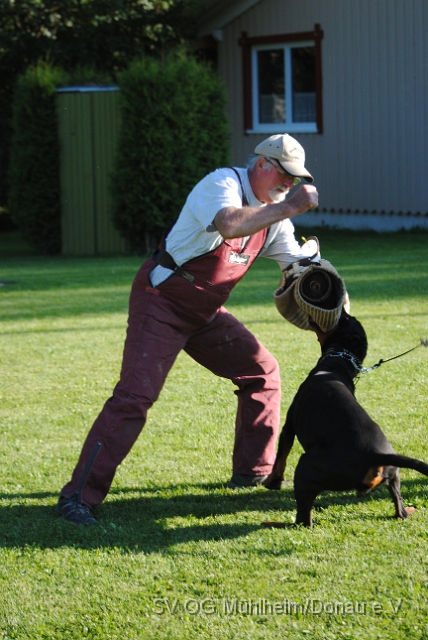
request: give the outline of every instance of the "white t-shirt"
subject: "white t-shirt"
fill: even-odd
[[[166,249],[174,259],[177,265],[181,266],[191,259],[212,251],[222,244],[223,238],[213,223],[216,214],[222,209],[228,207],[242,208],[242,190],[235,172],[229,168],[221,168],[207,175],[195,186],[189,195],[177,220],[166,239]],[[260,255],[277,261],[282,271],[291,263],[310,255],[310,251],[303,252],[294,236],[294,226],[288,218],[271,226],[264,246]],[[266,206],[258,200],[252,191],[248,177],[247,169],[237,168],[250,207]],[[150,275],[152,284],[155,288],[171,275],[172,271],[157,265]],[[248,238],[242,238],[242,247],[247,242]]]

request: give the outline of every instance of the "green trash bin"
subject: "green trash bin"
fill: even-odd
[[[86,256],[126,253],[126,243],[114,227],[112,220],[112,204],[110,190],[110,179],[118,141],[120,122],[119,98],[118,87],[66,87],[57,90],[57,98],[60,150],[61,212],[62,254],[70,256]]]

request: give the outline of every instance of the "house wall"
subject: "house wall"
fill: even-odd
[[[243,30],[250,37],[312,30],[315,23],[319,23],[324,33],[322,45],[323,97],[324,130],[322,134],[295,134],[306,150],[307,166],[313,175],[320,195],[319,212],[368,212],[428,215],[428,40],[425,36],[428,26],[428,2],[423,0],[263,0],[223,29],[223,38],[219,45],[219,72],[225,82],[230,101],[228,109],[232,132],[233,163],[242,165],[264,135],[245,135],[243,121],[242,86],[242,52],[238,42]]]

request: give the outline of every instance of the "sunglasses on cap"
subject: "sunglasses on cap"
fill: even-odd
[[[293,178],[293,186],[297,185],[301,182],[301,178],[293,176],[283,169],[281,165],[276,160],[266,157],[265,159],[282,175],[284,175]]]

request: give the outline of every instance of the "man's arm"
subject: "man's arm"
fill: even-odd
[[[243,207],[239,208],[231,207],[227,207],[220,210],[216,215],[214,221],[215,226],[225,239],[245,237],[251,235],[284,219],[291,218],[317,206],[318,204],[318,193],[315,187],[311,185],[302,185],[293,195],[292,197],[279,203],[268,204],[263,207]]]

